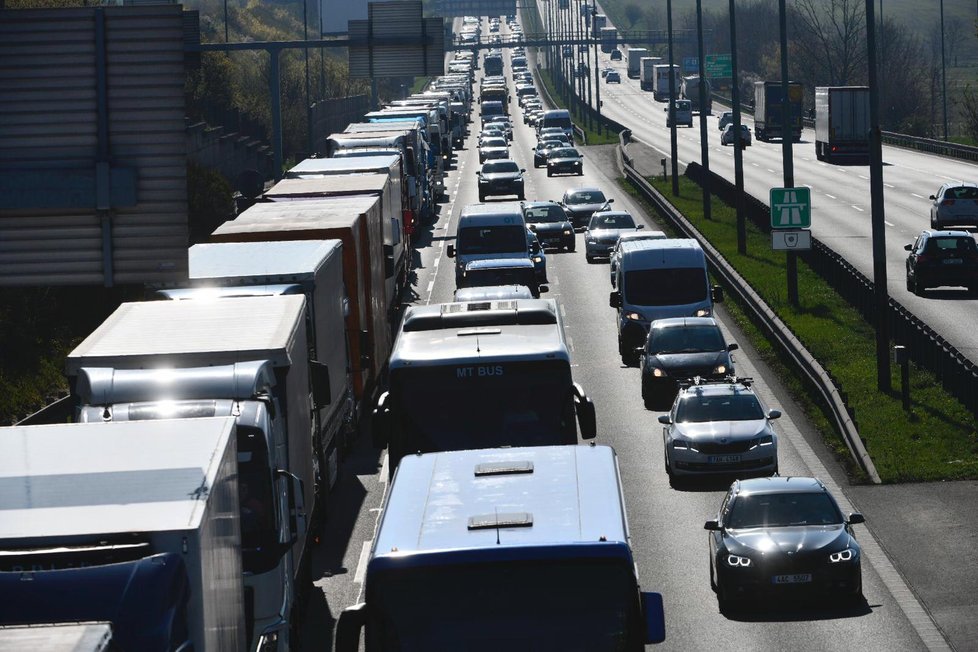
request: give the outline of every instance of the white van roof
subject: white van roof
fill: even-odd
[[[503,203],[477,203],[464,206],[459,217],[459,228],[476,224],[492,225],[509,223],[525,225],[520,204],[509,202]]]
[[[660,239],[626,241],[621,244],[621,265],[623,269],[630,267],[634,268],[681,267],[697,267],[705,265],[705,256],[701,247],[696,239],[685,239],[668,238]]]

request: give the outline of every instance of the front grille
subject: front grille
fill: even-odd
[[[693,442],[696,451],[705,454],[733,454],[747,452],[756,443],[752,440],[742,440],[723,443],[719,442]]]
[[[683,462],[678,460],[675,463],[676,468],[680,470],[693,471],[723,472],[729,472],[758,469],[774,465],[774,457],[766,457],[757,460],[753,460],[730,463]]]

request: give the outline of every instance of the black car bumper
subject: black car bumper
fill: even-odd
[[[841,562],[834,564],[827,562],[828,553],[825,553],[826,562],[814,564],[790,564],[780,560],[774,563],[754,563],[748,568],[727,566],[724,559],[716,560],[720,586],[730,598],[745,597],[777,599],[791,599],[836,596],[853,596],[861,593],[861,562]],[[809,581],[785,581],[789,579]]]

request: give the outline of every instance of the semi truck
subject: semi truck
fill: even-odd
[[[712,89],[709,80],[696,75],[684,77],[682,81],[681,94],[681,98],[691,101],[692,106],[692,110],[694,114],[704,114],[708,115],[712,114]],[[701,85],[704,92],[703,99],[703,103],[700,102],[700,93]]]
[[[592,34],[599,34],[600,30],[606,26],[607,26],[607,18],[605,14],[596,13],[592,15],[592,23],[591,28]]]
[[[627,75],[629,78],[636,79],[640,77],[641,69],[641,58],[648,56],[648,52],[647,48],[633,47],[628,49],[627,70]]]
[[[640,86],[643,91],[652,91],[654,88],[655,70],[655,66],[661,64],[661,57],[640,57]]]
[[[309,521],[317,516],[317,467],[322,465],[314,438],[312,415],[329,401],[327,365],[310,365],[305,322],[305,298],[300,295],[220,298],[219,307],[212,301],[148,301],[123,304],[66,357],[66,370],[77,407],[76,421],[103,425],[196,416],[234,417],[237,431],[237,479],[248,488],[248,498],[263,515],[262,519],[247,519],[242,505],[241,559],[234,564],[244,575],[245,610],[251,646],[253,650],[287,650],[296,607],[309,587],[307,550]],[[181,440],[175,438],[171,446],[178,449]],[[223,646],[214,649],[242,649]]]
[[[671,75],[674,92],[678,95],[681,89],[680,68],[677,64],[670,65],[665,63],[658,63],[653,66],[653,99],[657,101],[669,101],[673,99],[670,90],[670,73]]]
[[[246,210],[235,219],[224,223],[210,235],[211,242],[249,242],[338,239],[342,241],[343,279],[349,305],[346,324],[356,401],[371,397],[391,348],[391,328],[388,319],[381,226],[381,213],[378,199],[371,197],[340,197],[318,200],[259,203]]]
[[[501,52],[491,52],[486,55],[483,63],[484,75],[488,77],[495,76],[503,76],[503,57]]]
[[[380,202],[383,248],[385,287],[388,314],[392,316],[399,307],[401,294],[406,287],[410,261],[403,236],[402,215],[400,188],[391,182],[391,173],[380,174],[355,174],[322,176],[318,178],[294,179],[283,179],[263,194],[265,200],[274,202],[297,201],[335,197],[376,197]]]
[[[342,243],[338,240],[223,243],[203,243],[191,246],[188,257],[189,286],[157,291],[159,296],[173,300],[212,299],[230,296],[302,295],[306,298],[304,319],[311,367],[325,366],[328,374],[328,400],[322,401],[312,413],[317,465],[317,484],[324,489],[333,487],[338,474],[338,455],[343,445],[351,441],[359,420],[359,404],[354,398],[349,359],[345,316],[348,306],[343,281]]]
[[[494,650],[530,649],[551,650],[644,650],[646,644],[665,641],[664,612],[661,594],[643,591],[630,541],[624,497],[615,453],[608,445],[498,448],[432,453],[403,458],[388,492],[366,564],[363,601],[340,613],[334,650],[356,652],[363,633],[367,652],[407,649]]]
[[[406,310],[390,361],[388,390],[380,397],[374,416],[373,431],[377,448],[387,446],[391,473],[403,457],[412,453],[503,446],[577,444],[579,426],[582,439],[592,439],[596,433],[594,406],[579,384],[572,379],[570,356],[556,304],[551,300],[528,300],[438,304],[411,307]],[[437,395],[437,406],[430,402]]]
[[[241,650],[247,647],[242,569],[243,505],[247,504],[237,470],[239,451],[234,417],[94,423],[73,423],[0,428],[0,475],[4,482],[4,518],[0,519],[0,625],[71,623],[81,621],[111,623],[113,642],[122,650],[169,652],[177,650]],[[46,643],[32,649],[51,649]],[[281,544],[273,554],[282,554]]]
[[[783,88],[780,81],[757,81],[754,86],[754,117],[755,123],[754,130],[757,140],[766,142],[774,138],[783,138],[788,132],[794,142],[800,141],[802,129],[802,109],[804,94],[802,83],[788,82],[788,115],[786,123],[782,106],[783,100]]]
[[[869,111],[869,88],[864,86],[851,86],[847,87],[815,87],[815,148],[817,160],[830,161],[841,159],[868,161],[869,151],[870,116]]]
[[[598,29],[598,36],[601,47],[601,51],[605,53],[610,53],[617,48],[618,40],[618,34],[616,28],[605,26]]]
[[[346,128],[347,133],[365,133],[373,129],[382,130],[386,127],[391,130],[409,129],[413,139],[421,139],[424,144],[417,150],[425,153],[424,166],[430,178],[432,194],[436,198],[446,195],[445,178],[445,160],[441,143],[441,129],[438,125],[436,109],[423,109],[416,111],[403,107],[399,112],[389,109],[379,112],[366,114],[364,123],[353,123]],[[379,126],[370,129],[358,126],[364,124],[374,124]]]

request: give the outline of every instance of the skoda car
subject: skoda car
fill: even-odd
[[[561,203],[576,230],[583,230],[588,224],[593,213],[607,207],[613,200],[607,198],[601,190],[595,187],[568,188],[564,194]]]
[[[567,173],[579,175],[583,175],[583,159],[580,153],[574,147],[559,147],[551,149],[548,153],[546,161],[547,167],[547,175],[550,176],[561,173]]]
[[[587,262],[591,262],[598,257],[604,258],[609,256],[620,235],[636,231],[644,228],[644,224],[636,225],[633,217],[625,211],[599,211],[592,214],[584,234],[585,240]]]
[[[766,410],[753,390],[749,378],[731,378],[726,380],[710,382],[699,379],[688,385],[682,384],[669,414],[659,417],[659,422],[663,424],[664,458],[665,469],[673,486],[682,479],[695,476],[730,475],[741,477],[748,475],[771,475],[778,471],[778,439],[770,422],[782,416],[779,410]]]
[[[545,248],[564,248],[571,252],[575,251],[576,245],[576,234],[562,207],[554,201],[538,201],[522,203],[524,219],[528,228],[535,233],[541,246]]]
[[[509,152],[507,140],[503,137],[489,137],[481,140],[478,148],[479,156],[479,162],[483,163],[488,160],[509,159]]]
[[[713,317],[682,317],[657,320],[651,323],[649,334],[645,345],[641,351],[641,393],[646,409],[667,409],[672,404],[679,386],[679,381],[696,377],[718,379],[734,374],[734,365],[731,353],[739,347],[736,343],[727,344],[719,326]]]
[[[520,200],[525,199],[523,174],[525,170],[520,168],[513,160],[491,160],[484,163],[481,170],[476,173],[479,177],[478,188],[479,201],[484,201],[487,196],[494,195],[516,195]]]
[[[743,604],[744,598],[761,597],[782,600],[797,597],[829,596],[839,598],[853,606],[863,603],[861,572],[861,550],[851,527],[865,521],[860,513],[843,514],[836,501],[821,481],[810,477],[769,477],[735,481],[722,501],[716,519],[705,522],[709,543],[711,585],[717,595],[721,611],[729,611],[736,604]]]
[[[970,233],[963,231],[939,231],[925,230],[917,238],[915,242],[904,247],[909,252],[906,262],[906,289],[915,294],[920,294],[929,287],[948,286],[964,286],[972,293],[978,292],[978,249],[974,238]]]

